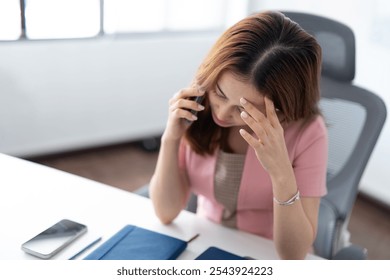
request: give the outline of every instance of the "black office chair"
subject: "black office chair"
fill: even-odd
[[[327,172],[327,181],[328,193],[321,201],[317,237],[314,244],[316,254],[327,259],[367,259],[367,253],[365,249],[357,245],[350,244],[349,240],[348,223],[357,194],[360,180],[369,158],[376,143],[386,118],[386,108],[384,102],[375,94],[352,84],[355,74],[355,41],[353,31],[345,25],[333,20],[310,14],[291,12],[282,12],[288,17],[298,23],[318,40],[322,48],[323,56],[321,84],[321,97],[320,106],[328,126],[329,140],[329,156]],[[196,197],[192,194],[186,210],[196,212]],[[137,192],[147,196],[147,185]]]
[[[348,223],[358,191],[359,183],[368,161],[382,129],[386,118],[386,108],[382,99],[373,93],[352,84],[355,74],[355,39],[353,31],[347,26],[337,21],[316,15],[296,12],[283,12],[287,17],[296,22],[309,33],[316,37],[322,48],[323,56],[321,86],[321,97],[320,106],[328,127],[329,139],[329,153],[327,181],[328,194],[321,200],[317,238],[314,245],[316,254],[328,259],[363,259],[367,258],[366,250],[359,246],[350,244],[349,240]]]

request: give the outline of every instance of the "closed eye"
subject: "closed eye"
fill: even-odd
[[[217,96],[224,99],[227,99],[226,95],[225,95],[218,84],[217,82],[216,86],[217,90],[216,88],[216,92],[215,90]]]
[[[226,100],[228,99],[219,86],[217,82],[216,87],[216,88],[215,92],[217,96],[218,97],[222,99]],[[237,111],[240,113],[245,110],[244,109],[242,106],[241,106],[236,106]]]
[[[218,91],[217,89],[215,92],[217,97],[224,99],[227,99],[226,96],[219,92]]]

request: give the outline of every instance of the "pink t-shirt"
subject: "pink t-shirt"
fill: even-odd
[[[327,131],[323,118],[318,116],[310,123],[302,127],[300,122],[293,123],[284,129],[285,142],[294,171],[298,188],[302,197],[320,197],[326,195],[326,175],[328,150]],[[248,146],[237,201],[237,227],[242,230],[273,239],[273,194],[271,180],[268,174],[259,162],[253,149]],[[220,222],[224,207],[214,197],[214,176],[218,150],[212,155],[202,156],[196,153],[187,145],[181,145],[179,155],[179,165],[187,174],[191,191],[198,195],[198,204],[197,213],[216,222]]]

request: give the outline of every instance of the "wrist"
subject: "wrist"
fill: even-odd
[[[278,184],[283,184],[287,182],[291,182],[292,177],[293,178],[295,179],[295,177],[293,169],[291,164],[286,164],[285,166],[281,166],[277,169],[276,170],[272,170],[268,172],[270,177],[273,184],[275,183]]]
[[[283,201],[281,201],[275,197],[273,199],[275,203],[281,206],[289,206],[293,204],[298,200],[300,200],[300,193],[298,189],[297,191],[292,197],[287,200]]]
[[[161,138],[161,143],[162,145],[167,144],[173,144],[175,145],[180,143],[181,137],[172,137],[164,133]]]
[[[273,190],[273,194],[275,198],[279,201],[286,201],[288,200],[297,193],[298,189],[294,172],[292,166],[291,168],[287,168],[280,171],[283,171],[278,173],[271,175],[271,179]]]

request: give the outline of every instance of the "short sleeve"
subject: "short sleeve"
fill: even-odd
[[[305,127],[300,135],[297,143],[295,156],[293,162],[293,166],[298,188],[302,197],[319,197],[323,196],[327,193],[326,184],[326,176],[328,153],[328,139],[326,126],[322,117],[318,117]]]

